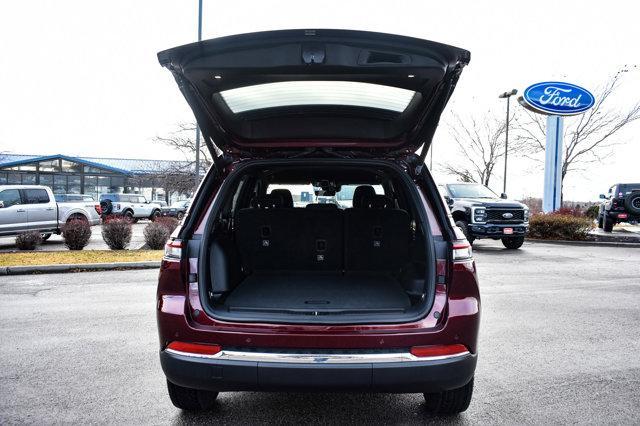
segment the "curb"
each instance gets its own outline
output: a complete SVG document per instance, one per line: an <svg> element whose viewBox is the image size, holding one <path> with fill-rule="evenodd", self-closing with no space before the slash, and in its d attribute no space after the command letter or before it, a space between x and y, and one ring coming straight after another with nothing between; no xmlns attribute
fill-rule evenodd
<svg viewBox="0 0 640 426"><path fill-rule="evenodd" d="M602 241L580 241L558 240L549 240L531 239L527 239L524 241L536 244L540 243L544 244L563 245L591 246L602 247L617 247L636 248L640 248L640 242L624 242Z"/></svg>
<svg viewBox="0 0 640 426"><path fill-rule="evenodd" d="M69 264L40 265L28 266L14 266L0 267L0 276L5 275L15 275L61 273L85 271L120 270L149 269L159 269L161 261L145 261L143 262L125 262L103 263Z"/></svg>

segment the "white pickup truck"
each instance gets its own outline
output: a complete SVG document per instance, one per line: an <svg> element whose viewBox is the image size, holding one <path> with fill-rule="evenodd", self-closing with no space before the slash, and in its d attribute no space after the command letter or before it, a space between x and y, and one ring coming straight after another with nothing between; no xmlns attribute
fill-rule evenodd
<svg viewBox="0 0 640 426"><path fill-rule="evenodd" d="M62 226L68 221L74 219L86 220L92 226L100 223L100 204L94 201L84 201L57 203L50 188L45 186L29 185L0 185L0 236L9 236L32 230L41 232L45 240L53 233L60 234Z"/></svg>

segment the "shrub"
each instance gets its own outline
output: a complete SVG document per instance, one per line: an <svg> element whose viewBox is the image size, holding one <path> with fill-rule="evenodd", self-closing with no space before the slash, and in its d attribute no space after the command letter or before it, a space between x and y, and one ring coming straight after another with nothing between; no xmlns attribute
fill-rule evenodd
<svg viewBox="0 0 640 426"><path fill-rule="evenodd" d="M592 219L596 219L598 217L599 213L599 205L593 205L591 206L585 210L584 215Z"/></svg>
<svg viewBox="0 0 640 426"><path fill-rule="evenodd" d="M153 250L158 250L163 248L165 244L171 233L167 227L160 223L154 222L147 225L144 230L144 235L145 241L149 248Z"/></svg>
<svg viewBox="0 0 640 426"><path fill-rule="evenodd" d="M82 250L89 242L92 233L91 228L87 220L81 219L71 219L63 226L62 233L65 245L71 250Z"/></svg>
<svg viewBox="0 0 640 426"><path fill-rule="evenodd" d="M593 226L592 219L585 217L581 217L553 212L555 213L533 215L530 219L529 226L529 237L539 239L578 240L585 240Z"/></svg>
<svg viewBox="0 0 640 426"><path fill-rule="evenodd" d="M179 223L179 221L175 218L166 216L164 217L160 217L156 218L154 222L163 226L167 229L168 229L170 235L175 229L176 229Z"/></svg>
<svg viewBox="0 0 640 426"><path fill-rule="evenodd" d="M109 217L103 222L102 229L102 237L111 250L121 250L126 248L129 244L131 239L132 231L131 223L126 218L120 217Z"/></svg>
<svg viewBox="0 0 640 426"><path fill-rule="evenodd" d="M42 237L40 233L36 231L29 231L18 234L15 239L15 244L19 250L35 250L36 246L42 243Z"/></svg>
<svg viewBox="0 0 640 426"><path fill-rule="evenodd" d="M584 217L584 213L581 209L577 208L565 207L563 207L553 212L553 214L567 216L580 217Z"/></svg>

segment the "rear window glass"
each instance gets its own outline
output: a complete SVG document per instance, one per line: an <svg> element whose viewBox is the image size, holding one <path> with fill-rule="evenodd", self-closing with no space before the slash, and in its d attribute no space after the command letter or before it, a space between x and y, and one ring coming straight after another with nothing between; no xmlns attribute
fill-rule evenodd
<svg viewBox="0 0 640 426"><path fill-rule="evenodd" d="M369 83L345 81L288 81L255 85L222 91L221 95L232 112L237 113L253 110L278 107L295 106L330 105L349 106L381 109L399 112L404 111L415 94L413 91L400 88Z"/></svg>
<svg viewBox="0 0 640 426"><path fill-rule="evenodd" d="M24 191L27 203L30 204L49 203L50 199L48 194L46 190L42 189L25 189Z"/></svg>
<svg viewBox="0 0 640 426"><path fill-rule="evenodd" d="M316 195L320 188L316 188L310 183L308 184L270 184L266 191L269 195L274 189L286 189L291 193L294 203L294 207L305 207L309 204L334 204L343 209L352 207L353 195L358 184L341 185L340 190L331 196ZM377 194L384 195L384 188L380 185L371 185Z"/></svg>

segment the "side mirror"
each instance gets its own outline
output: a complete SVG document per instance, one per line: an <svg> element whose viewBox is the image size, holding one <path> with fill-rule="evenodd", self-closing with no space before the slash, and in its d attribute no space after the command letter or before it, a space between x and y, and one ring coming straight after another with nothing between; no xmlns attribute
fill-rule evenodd
<svg viewBox="0 0 640 426"><path fill-rule="evenodd" d="M501 193L500 198L503 199L507 199L508 197L506 193Z"/></svg>
<svg viewBox="0 0 640 426"><path fill-rule="evenodd" d="M607 198L605 194L599 194L599 198L601 199L605 199Z"/></svg>

